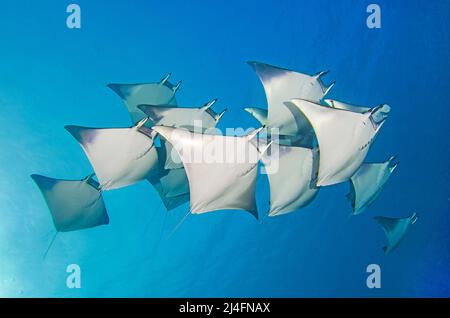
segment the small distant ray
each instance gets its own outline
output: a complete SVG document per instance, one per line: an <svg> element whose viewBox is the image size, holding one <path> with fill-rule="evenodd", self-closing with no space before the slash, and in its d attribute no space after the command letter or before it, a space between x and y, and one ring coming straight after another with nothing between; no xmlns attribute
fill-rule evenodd
<svg viewBox="0 0 450 318"><path fill-rule="evenodd" d="M316 104L303 100L295 99L286 103L292 107L296 107L304 114L311 124L314 130L318 143L320 157L317 182L317 186L324 186L331 185L346 181L353 175L363 162L373 141L383 124L387 116L385 112L385 105L380 105L363 114L324 106Z"/></svg>
<svg viewBox="0 0 450 318"><path fill-rule="evenodd" d="M92 177L92 175L80 180L69 180L55 179L35 174L31 176L38 186L46 202L51 214L55 228L59 232L63 232L74 231L109 224L109 219L98 183Z"/></svg>
<svg viewBox="0 0 450 318"><path fill-rule="evenodd" d="M403 218L392 218L379 216L374 218L382 227L387 237L388 241L387 246L383 247L384 252L387 254L391 253L403 240L410 229L412 225L416 223L419 217L417 213L413 213L411 216Z"/></svg>
<svg viewBox="0 0 450 318"><path fill-rule="evenodd" d="M262 83L265 91L268 106L267 117L267 124L268 128L278 128L281 136L289 137L295 139L289 144L297 146L302 146L312 148L311 139L308 135L312 135L311 126L302 113L295 109L287 107L284 102L294 99L302 99L317 103L327 94L334 84L334 83L326 87L320 78L328 72L320 72L314 75L310 75L258 62L247 62L255 71ZM256 119L260 121L262 113L254 108L249 108L249 112L254 115ZM302 135L305 139L296 139Z"/></svg>
<svg viewBox="0 0 450 318"><path fill-rule="evenodd" d="M146 119L144 119L135 126L130 128L89 128L77 126L67 126L65 127L80 144L87 156L97 176L102 190L109 190L124 187L146 179L150 175L158 171L158 155L149 129L143 126Z"/></svg>
<svg viewBox="0 0 450 318"><path fill-rule="evenodd" d="M355 174L351 177L350 182L351 187L350 192L347 196L352 205L354 216L363 212L375 201L382 191L386 183L399 163L395 162L394 163L395 157L392 157L384 163L370 163L362 164Z"/></svg>
<svg viewBox="0 0 450 318"><path fill-rule="evenodd" d="M192 214L197 214L220 210L244 210L249 212L257 218L257 212L255 196L257 167L262 152L249 141L259 132L257 131L247 136L236 137L232 136L213 135L196 133L177 128L158 126L153 129L174 146L177 151L183 150L180 154L188 178L190 193L190 210ZM189 160L187 153L204 155L209 150L222 151L233 158L237 158L243 148L248 152L241 162L231 161L232 162L222 161ZM252 162L250 158L256 158L256 162Z"/></svg>
<svg viewBox="0 0 450 318"><path fill-rule="evenodd" d="M159 82L155 83L125 84L108 84L107 86L111 89L122 99L126 106L130 115L133 124L135 124L147 116L143 112L138 109L137 106L142 104L167 105L176 107L177 103L175 95L176 92L180 86L181 82L175 85L169 82L170 73Z"/></svg>

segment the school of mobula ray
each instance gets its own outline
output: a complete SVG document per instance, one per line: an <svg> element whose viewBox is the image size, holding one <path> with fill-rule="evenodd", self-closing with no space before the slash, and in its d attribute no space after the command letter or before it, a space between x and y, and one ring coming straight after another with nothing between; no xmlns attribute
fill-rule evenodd
<svg viewBox="0 0 450 318"><path fill-rule="evenodd" d="M121 98L128 110L132 123L130 128L92 128L77 126L65 126L66 130L78 141L95 172L78 180L61 180L35 174L31 176L40 189L51 213L57 232L75 231L110 224L102 192L124 187L146 180L153 185L167 211L189 202L189 213L196 214L225 210L244 210L258 218L255 194L257 189L258 161L269 171L276 160L277 170L267 174L270 194L268 216L273 217L297 211L313 201L321 187L346 182L350 183L350 193L346 196L352 208L352 215L362 214L378 198L398 163L394 156L380 163L364 163L366 155L392 109L386 103L370 108L324 98L335 83L326 86L321 78L329 72L321 72L311 75L258 62L248 62L259 78L266 94L267 108L249 107L244 109L260 123L261 127L243 136L226 136L210 132L224 116L226 109L218 113L212 109L215 99L200 107L179 107L175 95L181 83L170 83L170 74L157 83L125 84L110 84L106 85ZM412 225L416 223L418 215L414 213L405 218L375 217L387 236L387 245L382 249L388 254L401 243ZM232 157L242 148L258 159L256 163L248 159L241 162L190 162L186 149L202 153L217 145L239 145L225 148L225 152ZM274 128L277 132L277 139L270 135ZM195 128L197 122L201 122L201 130Z"/></svg>

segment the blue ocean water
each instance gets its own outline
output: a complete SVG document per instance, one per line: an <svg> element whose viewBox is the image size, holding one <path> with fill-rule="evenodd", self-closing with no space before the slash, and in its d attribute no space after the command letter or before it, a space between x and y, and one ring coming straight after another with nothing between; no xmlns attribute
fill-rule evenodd
<svg viewBox="0 0 450 318"><path fill-rule="evenodd" d="M448 167L450 151L447 96L450 86L449 1L376 1L382 8L382 29L368 29L366 7L374 1L249 1L137 1L76 1L82 9L82 29L72 30L65 27L67 1L3 1L0 7L0 297L107 297L112 296L135 297L340 297L344 296L377 297L450 296L450 171ZM310 206L295 213L258 222L247 212L229 211L189 216L169 239L168 235L189 209L187 204L166 214L154 189L146 182L104 193L104 197L111 221L110 225L76 232L59 234L45 259L43 255L55 232L50 215L38 189L28 175L36 173L58 178L81 178L92 171L89 163L78 145L63 127L68 124L96 127L125 127L130 125L127 112L121 101L105 84L113 82L128 83L157 81L170 71L174 80L184 80L177 97L180 105L197 106L218 97L217 109L229 108L218 127L257 127L257 123L242 108L250 106L266 106L264 91L253 71L244 63L248 60L256 60L313 74L321 70L332 70L325 80L337 82L329 97L362 105L391 104L392 111L368 156L367 161L383 161L395 153L401 163L377 201L362 215L349 217L350 207L346 201L347 183L321 189L317 198ZM387 240L373 216L406 216L418 212L421 218L397 250L386 256L381 249ZM366 287L366 266L373 263L382 266L382 286L379 290ZM81 289L66 288L66 266L79 263L82 271ZM261 180L257 193L260 216L267 208L267 185Z"/></svg>

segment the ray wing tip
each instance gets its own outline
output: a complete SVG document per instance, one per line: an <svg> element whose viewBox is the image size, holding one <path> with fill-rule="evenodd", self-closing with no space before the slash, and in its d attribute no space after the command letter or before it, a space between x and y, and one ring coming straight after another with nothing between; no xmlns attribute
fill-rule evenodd
<svg viewBox="0 0 450 318"><path fill-rule="evenodd" d="M252 60L251 61L247 61L246 64L249 65L252 69L256 70L257 68L258 67L266 65L264 63Z"/></svg>
<svg viewBox="0 0 450 318"><path fill-rule="evenodd" d="M82 133L82 129L83 130L87 128L75 125L65 125L64 127L75 139L81 143L82 143L84 138Z"/></svg>
<svg viewBox="0 0 450 318"><path fill-rule="evenodd" d="M78 134L77 133L79 130L79 126L73 125L65 125L64 128L66 130L71 134L74 136Z"/></svg>
<svg viewBox="0 0 450 318"><path fill-rule="evenodd" d="M42 176L38 174L31 174L30 177L31 178L36 182L42 178L44 176Z"/></svg>

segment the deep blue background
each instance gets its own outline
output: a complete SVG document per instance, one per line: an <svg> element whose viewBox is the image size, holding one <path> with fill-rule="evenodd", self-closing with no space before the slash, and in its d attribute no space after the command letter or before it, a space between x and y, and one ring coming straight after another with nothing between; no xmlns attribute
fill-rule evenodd
<svg viewBox="0 0 450 318"><path fill-rule="evenodd" d="M375 1L382 7L382 29L372 31L366 27L368 1L77 1L82 10L82 30L70 30L65 26L67 1L3 1L0 8L0 296L243 296L450 296L449 137L449 108L450 70L449 1ZM76 141L62 128L67 124L101 127L124 127L130 125L126 109L118 97L105 86L111 82L153 82L172 71L174 80L184 80L177 97L181 105L198 106L213 98L220 98L215 109L229 108L219 127L254 127L258 124L242 109L247 106L266 106L264 92L254 72L244 63L248 60L257 60L310 73L330 69L327 82L338 81L329 96L336 99L364 105L391 104L393 111L368 156L368 161L383 161L395 153L402 162L378 200L365 214L349 218L350 208L344 197L349 188L347 183L322 189L317 198L308 208L282 217L268 218L258 224L249 213L230 211L190 216L170 239L165 239L189 208L185 205L166 215L154 189L146 182L104 194L111 221L110 226L59 235L44 261L43 254L54 234L53 224L41 195L29 175L35 173L62 178L81 178L92 170ZM400 247L391 255L385 256L380 248L386 243L384 233L373 220L374 215L405 216L417 211L422 217ZM370 291L366 286L366 265L380 263L382 271L382 289ZM82 270L82 289L66 289L66 265L78 263ZM267 186L264 180L259 183L258 202L261 212L267 209Z"/></svg>

